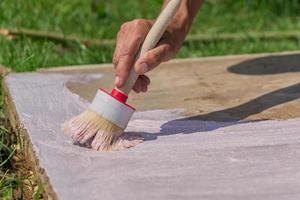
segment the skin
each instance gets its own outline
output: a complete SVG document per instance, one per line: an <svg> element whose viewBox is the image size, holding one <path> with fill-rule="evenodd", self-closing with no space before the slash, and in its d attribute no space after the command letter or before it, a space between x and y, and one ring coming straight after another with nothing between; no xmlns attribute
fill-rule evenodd
<svg viewBox="0 0 300 200"><path fill-rule="evenodd" d="M113 62L115 69L115 83L116 87L122 87L126 81L131 67L133 67L139 76L133 88L134 92L146 92L150 83L150 79L144 74L156 67L162 62L168 61L176 55L190 29L193 20L204 1L205 0L182 0L180 7L157 46L153 49L144 54L135 62L135 57L141 45L154 22L154 20L138 19L123 23L117 35L117 42L113 58ZM163 4L162 9L166 6L169 0L165 0Z"/></svg>

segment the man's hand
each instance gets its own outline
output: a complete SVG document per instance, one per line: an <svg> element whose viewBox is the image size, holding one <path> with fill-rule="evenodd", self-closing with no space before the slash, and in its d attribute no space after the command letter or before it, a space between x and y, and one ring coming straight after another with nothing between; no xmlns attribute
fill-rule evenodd
<svg viewBox="0 0 300 200"><path fill-rule="evenodd" d="M134 91L138 93L147 91L147 87L150 83L150 79L144 74L157 66L162 62L169 60L173 56L174 56L177 50L171 43L169 35L167 35L171 33L166 32L162 38L157 46L153 49L149 51L144 54L135 62L135 55L138 53L139 49L143 42L153 23L148 20L139 19L127 22L122 25L117 37L117 43L113 59L113 63L115 67L115 71L116 75L115 84L117 87L121 87L126 81L131 67L134 67L135 71L140 75L133 88Z"/></svg>
<svg viewBox="0 0 300 200"><path fill-rule="evenodd" d="M115 69L115 83L116 87L122 87L127 80L131 67L133 67L139 76L133 88L134 92L146 92L150 83L150 79L144 74L153 69L161 63L166 61L175 56L181 45L188 31L196 11L190 12L190 5L188 0L183 0L178 12L175 16L173 21L168 28L155 48L143 54L139 59L135 61L135 57L147 34L151 28L154 22L150 20L138 19L124 23L121 27L118 33L116 46L113 58L113 62ZM202 0L195 0L191 2L198 2L200 8Z"/></svg>

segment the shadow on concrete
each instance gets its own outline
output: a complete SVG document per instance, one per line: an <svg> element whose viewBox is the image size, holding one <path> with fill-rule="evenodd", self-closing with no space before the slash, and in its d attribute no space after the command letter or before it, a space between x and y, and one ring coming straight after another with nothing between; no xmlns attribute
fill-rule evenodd
<svg viewBox="0 0 300 200"><path fill-rule="evenodd" d="M300 54L294 54L292 55L286 55L270 56L248 60L232 66L228 68L228 71L234 73L238 74L251 75L260 75L275 74L293 72L300 72ZM289 63L288 67L286 64Z"/></svg>
<svg viewBox="0 0 300 200"><path fill-rule="evenodd" d="M247 102L234 107L218 111L212 112L207 114L186 118L192 120L216 121L218 122L239 121L244 119L252 115L257 114L272 107L300 98L300 81L299 83L283 88L274 91L266 94L254 99Z"/></svg>
<svg viewBox="0 0 300 200"><path fill-rule="evenodd" d="M177 134L189 134L199 132L205 132L214 130L223 127L225 127L243 123L249 123L249 121L240 121L250 116L261 112L272 107L300 98L300 81L299 83L283 88L274 91L263 95L259 97L234 107L221 110L202 115L199 115L171 121L164 124L160 127L161 131L156 134L152 134L142 133L146 140L151 140L156 139L157 136L163 136ZM274 74L292 72L300 72L300 54L295 55L270 56L246 61L230 67L229 66L228 71L233 73L251 75L257 75ZM286 67L286 63L290 63L288 67Z"/></svg>

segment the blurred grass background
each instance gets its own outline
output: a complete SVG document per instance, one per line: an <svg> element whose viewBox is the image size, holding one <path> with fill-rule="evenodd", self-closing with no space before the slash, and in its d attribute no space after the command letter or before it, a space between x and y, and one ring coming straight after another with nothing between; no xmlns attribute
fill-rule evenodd
<svg viewBox="0 0 300 200"><path fill-rule="evenodd" d="M114 39L121 24L126 21L138 18L155 18L159 12L162 0L130 0L124 1L116 0L17 0L0 0L0 28L8 28L19 29L23 28L41 31L47 31L61 34L66 36L75 35L79 37L95 39ZM281 33L300 30L300 0L207 0L195 20L190 35L216 35L225 33L232 34L247 34L251 32L276 32ZM17 71L31 71L37 68L64 65L103 63L111 62L114 46L101 46L93 45L88 47L79 42L60 43L45 39L35 39L24 35L12 40L0 35L0 63ZM274 40L261 39L209 41L186 43L178 53L177 58L249 53L287 51L300 49L300 36L297 38L285 38ZM25 197L21 195L24 187L24 177L20 177L12 168L12 160L14 156L15 146L5 142L5 135L9 134L2 123L4 120L2 99L0 94L0 175L0 199L12 199L17 192L19 200ZM32 198L39 199L42 193L39 186Z"/></svg>
<svg viewBox="0 0 300 200"><path fill-rule="evenodd" d="M59 0L0 0L0 28L24 28L45 31L49 31L66 35L76 35L80 37L99 39L114 39L120 26L123 22L137 18L155 18L159 12L162 0L128 0L124 2L120 0L112 0L108 1L102 0ZM251 31L259 32L272 31L283 31L300 30L300 0L207 0L195 20L190 34L216 35L222 33L239 33L246 34ZM51 66L111 62L114 46L92 46L88 48L78 42L66 45L54 43L53 41L39 40L23 37L10 41L0 36L0 63L10 67L17 71L24 71L33 70L39 67L47 67ZM270 52L299 49L299 39L284 39L272 41L267 40L221 41L202 42L184 45L177 57L193 57L232 54Z"/></svg>

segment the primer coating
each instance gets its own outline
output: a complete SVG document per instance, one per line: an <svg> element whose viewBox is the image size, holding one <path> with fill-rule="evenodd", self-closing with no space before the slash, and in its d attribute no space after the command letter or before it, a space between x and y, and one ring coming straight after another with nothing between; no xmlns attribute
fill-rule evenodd
<svg viewBox="0 0 300 200"><path fill-rule="evenodd" d="M70 139L62 133L60 126L63 122L86 109L88 103L65 88L65 83L69 80L87 79L90 77L56 74L23 73L8 75L5 79L5 83L8 87L21 122L20 126L24 127L28 133L39 161L40 167L44 169L60 200L99 199L113 200L138 199L150 200L155 199L163 200L168 199L252 199L300 199L300 133L300 118L281 121L274 120L255 122L214 122L183 119L178 110L159 110L135 113L125 131L129 134L136 132L143 134L146 141L136 147L123 151L106 153L94 151L74 145Z"/></svg>

